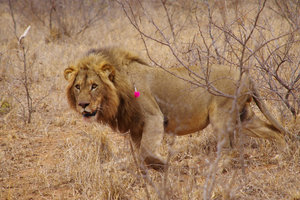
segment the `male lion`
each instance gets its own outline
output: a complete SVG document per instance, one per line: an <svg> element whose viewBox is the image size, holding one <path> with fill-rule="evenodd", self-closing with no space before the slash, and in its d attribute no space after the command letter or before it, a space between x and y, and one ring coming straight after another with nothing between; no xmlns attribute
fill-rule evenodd
<svg viewBox="0 0 300 200"><path fill-rule="evenodd" d="M259 95L250 79L244 74L240 80L240 73L238 69L231 67L219 65L212 65L207 70L207 80L197 79L199 84L207 84L207 88L194 85L184 79L191 79L191 72L184 68L170 68L167 72L160 68L150 67L144 60L129 52L116 48L93 49L75 65L64 70L64 78L70 82L67 91L68 101L71 107L82 114L84 118L94 118L99 122L104 122L112 128L121 132L130 132L133 141L139 149L140 156L147 165L155 169L162 169L165 164L158 151L164 132L179 135L189 134L204 129L210 122L220 139L224 139L225 143L229 145L235 128L239 120L242 124L241 132L248 135L277 141L284 144L283 134L284 129L270 114L265 107L264 103L260 100ZM250 107L251 98L255 101L257 105L271 124L265 122L256 117ZM192 67L193 73L201 73L201 68ZM139 97L134 97L135 87L140 93ZM182 76L183 80L177 77L173 75ZM215 93L208 92L208 88Z"/></svg>

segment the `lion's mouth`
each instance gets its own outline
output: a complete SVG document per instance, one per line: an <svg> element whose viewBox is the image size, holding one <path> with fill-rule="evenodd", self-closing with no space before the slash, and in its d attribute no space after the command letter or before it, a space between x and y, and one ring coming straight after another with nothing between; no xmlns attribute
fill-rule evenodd
<svg viewBox="0 0 300 200"><path fill-rule="evenodd" d="M97 111L91 112L93 113L85 111L81 114L84 115L82 116L87 118L95 116L97 113Z"/></svg>

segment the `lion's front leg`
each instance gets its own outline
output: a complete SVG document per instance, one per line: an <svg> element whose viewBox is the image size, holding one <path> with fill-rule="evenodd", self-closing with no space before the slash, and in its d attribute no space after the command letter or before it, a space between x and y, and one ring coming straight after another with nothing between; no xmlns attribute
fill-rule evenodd
<svg viewBox="0 0 300 200"><path fill-rule="evenodd" d="M146 116L145 121L145 123L142 136L140 148L140 152L141 160L145 162L147 166L157 170L163 170L166 164L166 163L159 153L159 149L162 141L164 132L163 121L163 116L161 115L149 115L151 116Z"/></svg>

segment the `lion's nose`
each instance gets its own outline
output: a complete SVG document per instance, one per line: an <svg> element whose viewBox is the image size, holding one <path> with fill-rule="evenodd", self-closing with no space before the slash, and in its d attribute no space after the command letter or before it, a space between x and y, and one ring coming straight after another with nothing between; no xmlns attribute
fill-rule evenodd
<svg viewBox="0 0 300 200"><path fill-rule="evenodd" d="M85 108L91 103L82 102L78 104L80 105L79 106L83 107L81 108Z"/></svg>

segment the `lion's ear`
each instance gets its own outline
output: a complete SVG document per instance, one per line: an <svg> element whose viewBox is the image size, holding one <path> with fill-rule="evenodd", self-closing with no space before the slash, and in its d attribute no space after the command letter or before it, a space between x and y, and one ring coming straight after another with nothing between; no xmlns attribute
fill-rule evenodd
<svg viewBox="0 0 300 200"><path fill-rule="evenodd" d="M71 78L76 72L75 67L73 66L71 66L67 68L64 70L64 75L65 79L69 81Z"/></svg>
<svg viewBox="0 0 300 200"><path fill-rule="evenodd" d="M113 82L114 81L115 73L115 69L112 65L106 64L102 66L101 69L102 73L104 73L110 80L111 81Z"/></svg>

